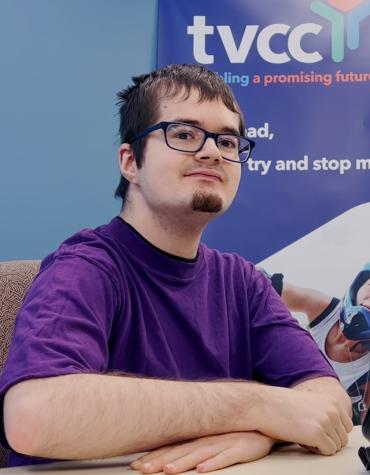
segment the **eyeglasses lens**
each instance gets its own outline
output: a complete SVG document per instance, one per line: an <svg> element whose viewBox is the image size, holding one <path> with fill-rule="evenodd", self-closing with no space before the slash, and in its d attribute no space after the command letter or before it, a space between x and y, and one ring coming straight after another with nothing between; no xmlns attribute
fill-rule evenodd
<svg viewBox="0 0 370 475"><path fill-rule="evenodd" d="M166 137L168 145L176 150L194 152L200 149L204 143L205 139L205 133L202 129L186 124L178 124L174 123L169 125L166 130ZM244 161L249 157L251 149L249 141L245 138L229 134L223 134L218 136L217 141L217 145L222 156L233 161Z"/></svg>
<svg viewBox="0 0 370 475"><path fill-rule="evenodd" d="M192 126L184 124L172 124L168 126L166 131L167 137L167 141L170 147L183 151L189 151L189 152L198 150L202 144L204 140L204 133L202 130Z"/></svg>

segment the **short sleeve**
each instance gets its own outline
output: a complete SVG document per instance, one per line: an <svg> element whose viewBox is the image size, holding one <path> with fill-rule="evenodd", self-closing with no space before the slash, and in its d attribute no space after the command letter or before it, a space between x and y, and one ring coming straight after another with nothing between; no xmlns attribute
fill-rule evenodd
<svg viewBox="0 0 370 475"><path fill-rule="evenodd" d="M0 382L0 400L2 409L4 395L11 386L24 380L38 378L85 372L105 372L109 361L108 342L117 305L117 292L114 284L107 271L83 258L73 255L56 258L38 274L29 291L16 318L14 333L7 360Z"/></svg>
<svg viewBox="0 0 370 475"><path fill-rule="evenodd" d="M289 387L309 379L325 376L337 377L334 371L321 352L310 334L294 319L276 291L272 287L270 280L257 270L253 269L249 278L248 294L250 303L251 327L251 350L254 379L271 385Z"/></svg>

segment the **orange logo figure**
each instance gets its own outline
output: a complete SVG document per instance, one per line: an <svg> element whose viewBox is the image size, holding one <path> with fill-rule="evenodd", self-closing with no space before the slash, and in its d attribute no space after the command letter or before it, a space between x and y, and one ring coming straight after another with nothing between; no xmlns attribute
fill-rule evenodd
<svg viewBox="0 0 370 475"><path fill-rule="evenodd" d="M365 1L363 0L328 0L328 3L332 6L343 12L347 12L355 8L360 5Z"/></svg>

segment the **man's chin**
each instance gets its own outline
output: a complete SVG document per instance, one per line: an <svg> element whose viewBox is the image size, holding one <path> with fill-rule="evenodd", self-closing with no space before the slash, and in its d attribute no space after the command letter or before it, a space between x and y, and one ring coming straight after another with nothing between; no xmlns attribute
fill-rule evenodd
<svg viewBox="0 0 370 475"><path fill-rule="evenodd" d="M219 213L223 211L223 202L220 196L214 193L196 192L193 196L191 205L193 210L194 211L210 213Z"/></svg>

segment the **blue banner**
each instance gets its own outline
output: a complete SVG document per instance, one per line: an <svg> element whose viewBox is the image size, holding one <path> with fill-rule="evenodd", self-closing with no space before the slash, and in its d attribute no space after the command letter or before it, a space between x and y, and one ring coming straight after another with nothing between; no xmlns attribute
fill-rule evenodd
<svg viewBox="0 0 370 475"><path fill-rule="evenodd" d="M207 244L225 251L235 251L263 267L268 273L284 301L301 323L309 328L322 351L336 370L344 387L352 398L355 423L360 423L370 404L369 378L370 318L370 72L369 64L370 0L283 0L279 2L244 0L189 0L183 1L159 0L158 66L174 63L200 63L218 73L233 90L246 118L248 136L257 142L252 157L244 167L241 185L236 199L230 211L209 226L204 237Z"/></svg>

